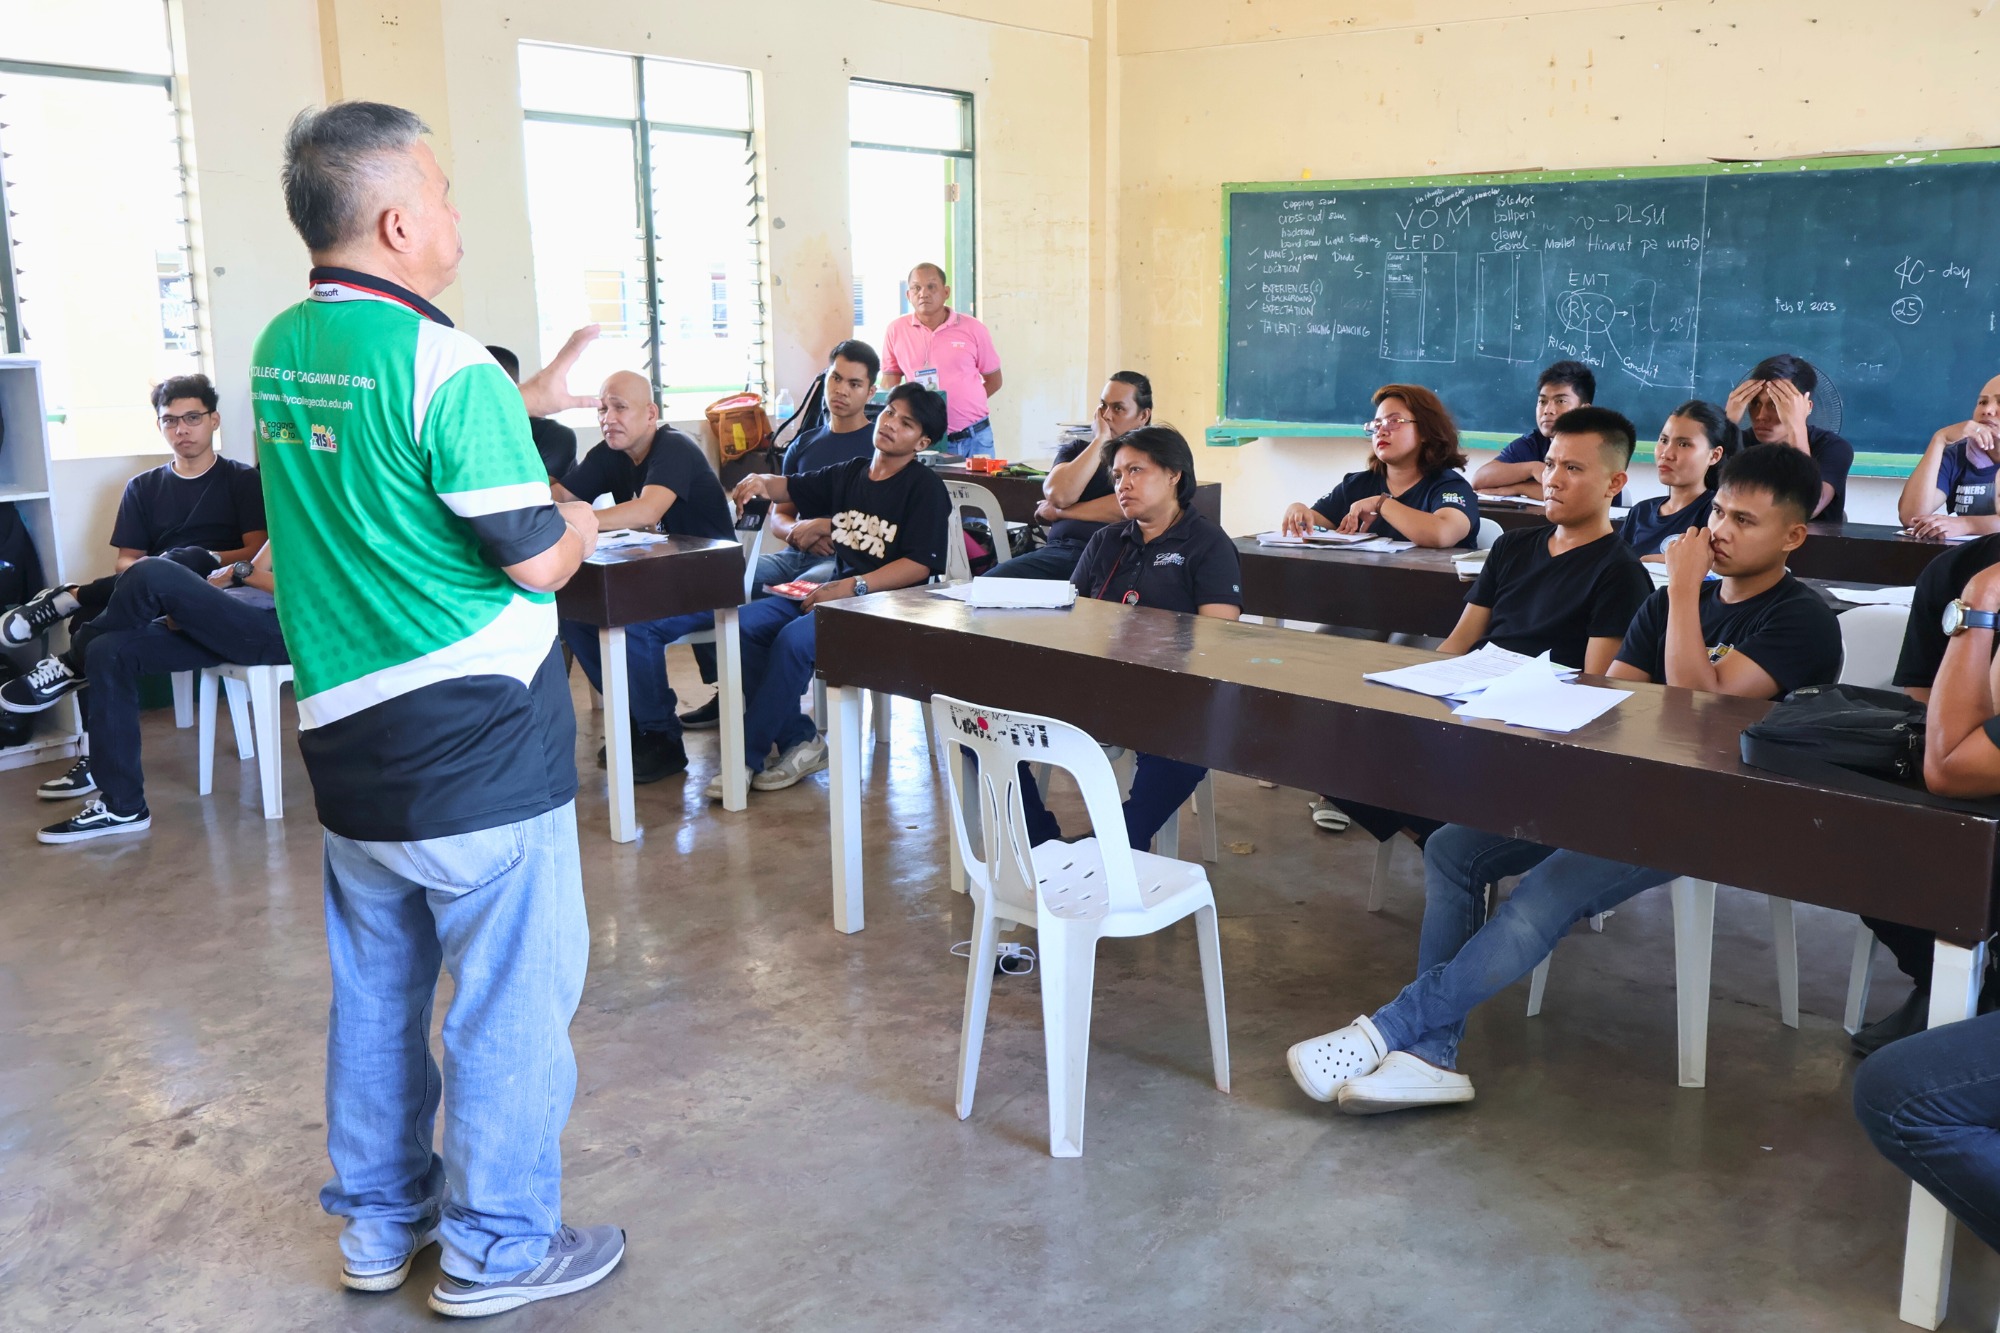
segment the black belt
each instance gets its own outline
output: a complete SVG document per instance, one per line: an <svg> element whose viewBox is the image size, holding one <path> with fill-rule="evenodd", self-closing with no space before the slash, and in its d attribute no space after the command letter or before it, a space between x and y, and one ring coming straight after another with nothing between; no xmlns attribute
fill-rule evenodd
<svg viewBox="0 0 2000 1333"><path fill-rule="evenodd" d="M946 441L958 441L966 439L981 428L989 425L990 417L981 419L965 428L947 433Z"/></svg>

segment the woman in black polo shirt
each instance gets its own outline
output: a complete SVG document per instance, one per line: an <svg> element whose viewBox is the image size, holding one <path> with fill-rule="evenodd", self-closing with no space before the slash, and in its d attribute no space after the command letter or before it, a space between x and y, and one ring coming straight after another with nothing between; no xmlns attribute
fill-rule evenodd
<svg viewBox="0 0 2000 1333"><path fill-rule="evenodd" d="M1676 408L1662 427L1656 451L1658 477L1667 494L1634 504L1619 524L1619 536L1644 560L1660 563L1665 540L1691 528L1707 526L1721 467L1739 449L1739 432L1716 404L1692 399Z"/></svg>
<svg viewBox="0 0 2000 1333"><path fill-rule="evenodd" d="M1392 540L1407 540L1421 547L1476 547L1479 525L1474 490L1458 470L1466 463L1455 422L1436 394L1419 385L1389 384L1374 393L1375 415L1369 426L1373 446L1367 469L1347 474L1334 490L1310 506L1294 502L1284 513L1280 528L1288 535L1304 536L1317 526L1345 532L1367 531Z"/></svg>
<svg viewBox="0 0 2000 1333"><path fill-rule="evenodd" d="M1235 546L1217 525L1189 509L1197 485L1191 451L1183 436L1168 426L1146 426L1111 442L1113 494L1126 520L1106 526L1090 538L1071 577L1080 595L1133 606L1233 620L1241 618L1240 570ZM1157 832L1189 798L1207 770L1145 753L1137 757L1131 791L1123 806L1129 840L1134 849L1145 850ZM1044 808L1038 789L1023 764L1021 793L1031 845L1062 837L1057 819Z"/></svg>

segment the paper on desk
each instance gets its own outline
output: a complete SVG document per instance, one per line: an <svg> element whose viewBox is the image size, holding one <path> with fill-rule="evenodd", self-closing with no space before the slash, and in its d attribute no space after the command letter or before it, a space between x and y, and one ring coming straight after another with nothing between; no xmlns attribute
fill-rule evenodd
<svg viewBox="0 0 2000 1333"><path fill-rule="evenodd" d="M1497 720L1512 725L1553 732L1571 732L1589 723L1623 701L1627 692L1618 689L1565 683L1558 674L1561 670L1544 655L1489 683L1478 695L1453 709L1456 716Z"/></svg>
<svg viewBox="0 0 2000 1333"><path fill-rule="evenodd" d="M1067 581L1054 580L978 577L966 583L937 588L939 595L962 601L975 608L996 609L1057 609L1070 607L1076 599L1076 588Z"/></svg>
<svg viewBox="0 0 2000 1333"><path fill-rule="evenodd" d="M669 540L668 534L648 530L624 529L601 532L598 537L596 550L611 550L655 544Z"/></svg>
<svg viewBox="0 0 2000 1333"><path fill-rule="evenodd" d="M1415 542L1398 541L1368 533L1351 533L1343 534L1320 530L1310 537L1290 536L1278 531L1257 534L1256 540L1261 547L1332 550L1354 550L1381 553L1399 552L1414 548Z"/></svg>
<svg viewBox="0 0 2000 1333"><path fill-rule="evenodd" d="M1509 505L1524 508L1542 509L1546 506L1544 501L1533 497L1517 495L1476 492L1477 500L1482 503L1498 505Z"/></svg>
<svg viewBox="0 0 2000 1333"><path fill-rule="evenodd" d="M1365 680L1440 698L1465 697L1482 691L1496 681L1537 660L1488 643L1474 652L1393 670L1364 674ZM1551 665L1552 671L1574 673L1563 667Z"/></svg>
<svg viewBox="0 0 2000 1333"><path fill-rule="evenodd" d="M1893 605L1905 607L1911 607L1914 590L1913 586L1871 589L1828 587L1828 592L1846 602L1858 605Z"/></svg>

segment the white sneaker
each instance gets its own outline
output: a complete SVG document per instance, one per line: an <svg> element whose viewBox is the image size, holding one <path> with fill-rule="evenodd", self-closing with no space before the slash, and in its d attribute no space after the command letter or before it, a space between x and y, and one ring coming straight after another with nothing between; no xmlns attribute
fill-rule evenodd
<svg viewBox="0 0 2000 1333"><path fill-rule="evenodd" d="M1348 1081L1370 1074L1381 1065L1388 1053L1385 1041L1369 1017L1361 1016L1347 1027L1292 1046L1287 1052L1287 1064L1296 1082L1308 1095L1321 1102L1331 1102Z"/></svg>
<svg viewBox="0 0 2000 1333"><path fill-rule="evenodd" d="M1351 1115L1372 1115L1386 1112L1473 1101L1475 1092L1468 1077L1457 1071L1442 1069L1410 1053L1398 1051L1387 1056L1372 1074L1348 1081L1337 1093L1340 1112Z"/></svg>
<svg viewBox="0 0 2000 1333"><path fill-rule="evenodd" d="M711 779L705 790L705 795L708 800L718 803L724 801L724 772L718 771ZM746 789L754 789L754 775L746 767L745 773Z"/></svg>
<svg viewBox="0 0 2000 1333"><path fill-rule="evenodd" d="M752 777L751 784L757 791L780 790L794 785L807 776L825 770L828 766L828 747L824 740L816 736L810 740L794 746L787 750L761 772Z"/></svg>

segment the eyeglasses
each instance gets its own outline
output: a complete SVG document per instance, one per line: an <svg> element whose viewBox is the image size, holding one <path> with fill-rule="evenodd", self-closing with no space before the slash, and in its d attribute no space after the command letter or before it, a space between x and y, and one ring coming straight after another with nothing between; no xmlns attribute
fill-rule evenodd
<svg viewBox="0 0 2000 1333"><path fill-rule="evenodd" d="M171 430L177 425L185 426L191 429L196 427L212 413L208 411L199 411L176 416L163 414L158 418L161 430Z"/></svg>
<svg viewBox="0 0 2000 1333"><path fill-rule="evenodd" d="M1373 419L1368 425L1369 431L1373 433L1384 433L1393 431L1404 424L1415 425L1415 419L1407 416L1393 416Z"/></svg>

